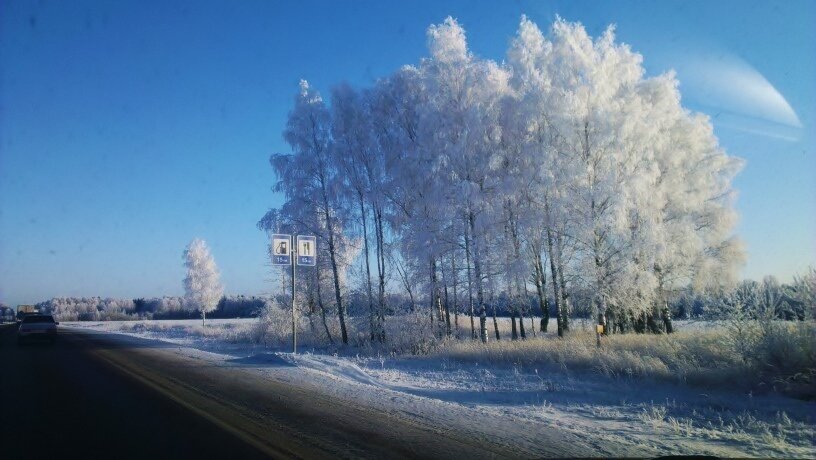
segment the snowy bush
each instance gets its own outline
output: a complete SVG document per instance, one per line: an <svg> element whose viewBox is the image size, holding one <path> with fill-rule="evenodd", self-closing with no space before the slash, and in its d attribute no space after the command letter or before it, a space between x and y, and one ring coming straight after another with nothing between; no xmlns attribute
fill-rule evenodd
<svg viewBox="0 0 816 460"><path fill-rule="evenodd" d="M253 341L260 344L282 346L291 341L292 324L291 321L291 312L283 308L275 299L266 303L257 319L252 335Z"/></svg>
<svg viewBox="0 0 816 460"><path fill-rule="evenodd" d="M430 324L432 320L429 315L418 312L395 315L387 317L384 325L387 339L385 343L371 342L369 338L367 318L358 316L353 322L358 332L354 344L362 350L398 355L426 355L443 343L438 334L434 334L434 327Z"/></svg>
<svg viewBox="0 0 816 460"><path fill-rule="evenodd" d="M258 317L252 336L255 342L263 345L287 349L292 345L292 322L291 303L288 307L275 299L267 300ZM297 326L298 330L298 346L323 348L336 342L340 335L339 327L335 321L327 319L328 336L320 320L313 315L304 314L299 310Z"/></svg>

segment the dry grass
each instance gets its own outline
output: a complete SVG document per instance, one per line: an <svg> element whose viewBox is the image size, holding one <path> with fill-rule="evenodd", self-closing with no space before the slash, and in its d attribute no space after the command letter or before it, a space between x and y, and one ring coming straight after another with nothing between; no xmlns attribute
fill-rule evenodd
<svg viewBox="0 0 816 460"><path fill-rule="evenodd" d="M339 343L339 327L334 319L327 322L335 343L329 343L322 326L316 319L300 318L299 342L302 346L358 354L422 355L452 359L462 362L487 363L533 369L549 366L574 371L587 371L614 378L644 378L702 386L735 386L756 391L775 390L803 399L816 399L816 322L777 322L770 324L753 324L740 328L740 335L724 324L709 328L691 328L668 335L636 334L604 336L601 349L596 347L594 333L577 325L563 340L550 333L525 340L507 340L510 321L500 320L504 339L483 344L470 339L469 320L464 316L460 338L441 339L429 326L428 318L421 315L405 315L386 319L386 344L370 343L366 318L349 318L348 324L351 347L342 347ZM273 347L287 347L291 339L291 316L284 309L272 308L259 318L240 322L212 321L205 328L198 323L180 325L158 321L124 323L122 329L134 332L159 331L180 337L194 337L230 343L250 343Z"/></svg>
<svg viewBox="0 0 816 460"><path fill-rule="evenodd" d="M716 408L696 408L690 411L686 408L674 405L642 404L638 416L641 422L657 429L667 429L672 433L685 437L715 441L725 441L736 442L746 446L751 455L773 457L803 458L812 456L814 428L812 424L791 419L785 412L781 411L770 417L760 418L754 413L744 410L740 411L724 410Z"/></svg>
<svg viewBox="0 0 816 460"><path fill-rule="evenodd" d="M735 352L735 340L726 329L682 331L669 335L629 334L604 337L601 348L597 348L594 334L587 332L573 332L561 340L550 336L522 341L495 341L485 344L475 341L449 341L430 354L466 362L486 362L534 368L549 365L571 370L584 370L615 378L646 378L698 385L714 386L737 385L754 389L774 389L805 399L813 399L816 395L814 376L816 372L816 324L801 323L781 323L759 329L756 336L750 338L750 352L748 358Z"/></svg>

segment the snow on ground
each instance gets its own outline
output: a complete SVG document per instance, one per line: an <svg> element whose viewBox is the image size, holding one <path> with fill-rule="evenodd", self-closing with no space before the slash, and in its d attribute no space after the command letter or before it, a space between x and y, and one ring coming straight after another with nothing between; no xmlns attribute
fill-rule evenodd
<svg viewBox="0 0 816 460"><path fill-rule="evenodd" d="M491 434L535 451L537 440L535 434L554 427L574 435L577 441L597 448L600 455L705 454L723 456L794 457L816 457L814 442L816 438L816 404L771 394L761 396L720 391L709 391L666 383L608 378L556 368L524 369L513 366L459 362L446 358L357 355L342 356L313 349L296 354L252 343L248 340L256 319L208 320L206 328L197 320L119 322L63 323L67 326L170 342L181 346L178 351L207 361L239 366L281 381L314 384L340 397L382 407L413 417L464 420L472 425L489 425ZM678 327L705 328L710 325L681 323ZM623 446L623 452L609 446Z"/></svg>

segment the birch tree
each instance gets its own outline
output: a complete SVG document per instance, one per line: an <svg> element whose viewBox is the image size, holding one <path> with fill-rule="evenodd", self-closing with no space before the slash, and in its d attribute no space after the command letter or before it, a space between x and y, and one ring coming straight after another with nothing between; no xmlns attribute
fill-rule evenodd
<svg viewBox="0 0 816 460"><path fill-rule="evenodd" d="M195 237L183 251L183 258L187 273L183 281L183 285L185 292L185 302L201 311L203 325L206 320L206 313L215 309L223 296L223 287L220 282L220 275L213 257L205 241Z"/></svg>
<svg viewBox="0 0 816 460"><path fill-rule="evenodd" d="M287 199L279 211L294 223L314 229L326 248L333 292L344 343L346 338L343 302L344 269L355 256L362 269L358 279L367 304L370 340L385 341L386 262L394 270L414 309L423 303L429 327L439 335L450 334L458 319L460 295L469 307L472 336L487 340L487 310L491 304L495 336L500 338L494 298L506 302L514 318L514 337L525 337L524 316L529 314L528 290L533 285L542 317L538 329L548 330L550 301L554 302L558 336L568 333L573 299L579 299L581 311L594 311L607 331L672 332L668 300L671 293L690 286L705 291L733 284L743 251L734 233L735 212L732 182L742 163L721 149L708 118L683 108L674 73L646 77L641 56L616 40L613 26L594 38L581 25L558 18L545 33L523 16L503 65L470 52L463 27L451 17L427 29L428 57L401 68L366 87L336 86L329 106L303 81L284 134L294 153L274 156L272 162L279 179L275 189Z"/></svg>
<svg viewBox="0 0 816 460"><path fill-rule="evenodd" d="M278 178L274 190L283 193L287 199L284 208L300 207L307 212L317 213L309 222L318 222L317 228L312 228L325 246L328 252L334 291L334 300L343 344L348 344L348 337L341 283L342 260L339 255L343 248L343 230L347 215L339 198L340 184L336 164L331 157L332 140L329 111L320 95L303 79L293 109L290 113L284 137L292 149L293 154L275 154L269 159Z"/></svg>

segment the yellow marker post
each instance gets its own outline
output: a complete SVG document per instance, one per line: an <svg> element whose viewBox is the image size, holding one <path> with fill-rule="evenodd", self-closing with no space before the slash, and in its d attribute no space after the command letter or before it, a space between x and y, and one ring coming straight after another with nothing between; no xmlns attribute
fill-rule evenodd
<svg viewBox="0 0 816 460"><path fill-rule="evenodd" d="M604 330L604 325L600 324L596 325L596 345L599 349L601 346L601 335L603 334Z"/></svg>

